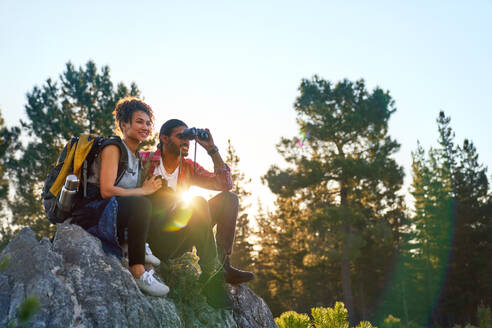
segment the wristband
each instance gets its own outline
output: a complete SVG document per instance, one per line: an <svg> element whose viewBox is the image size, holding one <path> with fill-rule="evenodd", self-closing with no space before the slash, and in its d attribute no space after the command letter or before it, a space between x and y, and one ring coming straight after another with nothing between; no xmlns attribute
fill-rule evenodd
<svg viewBox="0 0 492 328"><path fill-rule="evenodd" d="M207 151L207 153L211 156L218 152L218 150L217 146L214 146L213 148Z"/></svg>

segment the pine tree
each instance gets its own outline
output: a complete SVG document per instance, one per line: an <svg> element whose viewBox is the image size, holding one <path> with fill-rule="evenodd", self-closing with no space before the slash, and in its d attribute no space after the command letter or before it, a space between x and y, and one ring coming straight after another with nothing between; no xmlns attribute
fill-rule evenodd
<svg viewBox="0 0 492 328"><path fill-rule="evenodd" d="M5 210L8 199L10 187L9 182L5 175L6 171L6 164L9 158L13 157L15 153L15 141L18 137L20 133L19 128L7 128L0 110L0 214L2 218L0 221L0 250L8 243L13 236L13 230L8 221L8 217Z"/></svg>
<svg viewBox="0 0 492 328"><path fill-rule="evenodd" d="M305 245L309 237L307 233L306 220L299 219L302 213L294 199L287 197L278 197L276 201L277 209L272 213L263 213L261 206L256 219L259 231L257 231L259 251L255 264L255 270L257 277L252 283L253 289L265 299L274 315L278 315L286 310L293 309L301 311L309 310L309 306L317 299L325 299L327 295L332 296L330 286L334 285L325 279L314 279L313 272L326 277L326 271L322 270L324 262L315 256L308 257Z"/></svg>
<svg viewBox="0 0 492 328"><path fill-rule="evenodd" d="M450 118L440 111L437 121L439 134L438 147L430 149L426 154L420 144L413 154L413 186L412 194L415 199L415 214L413 221L416 233L413 242L415 248L412 266L415 273L413 277L421 277L408 282L414 292L414 301L411 305L413 316L422 324L428 324L427 319L431 317L431 323L449 326L459 323L463 324L473 322L477 306L485 301L489 302L492 283L490 265L487 260L490 251L492 226L490 219L488 184L486 169L478 161L478 154L472 142L465 140L461 148L454 143L454 133L450 126ZM429 309L434 309L430 314Z"/></svg>
<svg viewBox="0 0 492 328"><path fill-rule="evenodd" d="M303 80L299 88L300 94L295 103L299 126L309 137L303 145L297 138L288 139L283 138L278 146L278 151L290 166L286 170L273 165L264 177L271 190L280 197L289 198L301 213L295 218L300 221L305 220L308 234L304 236L304 250L310 255L323 261L338 262L344 302L348 309L351 323L355 324L358 311L354 305L362 303L362 298L366 298L366 303L371 304L370 296L363 291L358 300L354 300L354 289L351 283L355 277L354 266L363 263L364 252L371 248L371 255L378 251L392 246L392 218L402 202L396 192L402 187L403 170L391 157L399 148L399 144L388 136L388 121L394 110L394 103L389 93L377 88L371 92L366 91L364 80L353 82L344 80L334 85L316 76L311 80ZM386 280L387 268L379 268L381 274L376 277L381 285Z"/></svg>
<svg viewBox="0 0 492 328"><path fill-rule="evenodd" d="M5 204L8 199L9 187L10 187L8 181L5 176L6 170L6 163L10 157L12 157L15 152L15 145L14 141L19 137L20 132L19 128L14 128L16 127L10 129L5 126L5 123L0 110L0 213L3 212Z"/></svg>
<svg viewBox="0 0 492 328"><path fill-rule="evenodd" d="M49 235L53 228L45 217L41 197L41 191L45 178L55 162L61 150L68 140L83 133L89 133L106 136L113 134L114 125L112 115L116 102L121 98L127 96L138 96L140 92L134 82L129 89L123 83L119 83L115 88L111 80L109 67L104 65L99 73L94 62L90 61L83 67L75 68L70 62L66 64L65 70L59 77L59 82L48 78L42 87L35 86L27 95L27 104L25 108L28 120L21 122L22 130L27 133L28 141L24 146L19 141L17 145L22 155L18 158L10 158L6 168L13 180L16 190L15 196L9 203L14 223L21 226L29 225L38 235L43 236Z"/></svg>
<svg viewBox="0 0 492 328"><path fill-rule="evenodd" d="M479 163L477 150L472 142L465 139L462 146L456 149L457 161L454 171L454 183L455 215L453 240L447 280L445 285L441 305L441 312L454 314L453 323L475 322L474 313L480 304L490 304L492 291L491 287L492 283L490 267L487 257L489 249L483 246L491 243L492 239L489 234L483 233L485 230L491 232L490 216L487 205L488 199L488 180L486 174L487 169Z"/></svg>

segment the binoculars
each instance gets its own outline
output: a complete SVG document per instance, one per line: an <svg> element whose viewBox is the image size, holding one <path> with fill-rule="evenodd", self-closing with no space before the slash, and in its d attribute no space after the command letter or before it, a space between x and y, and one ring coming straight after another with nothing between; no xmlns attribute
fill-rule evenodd
<svg viewBox="0 0 492 328"><path fill-rule="evenodd" d="M209 139L209 135L206 130L193 127L192 128L188 128L183 131L183 132L179 134L180 139L190 140L194 140L196 136L197 138L201 140L207 140Z"/></svg>

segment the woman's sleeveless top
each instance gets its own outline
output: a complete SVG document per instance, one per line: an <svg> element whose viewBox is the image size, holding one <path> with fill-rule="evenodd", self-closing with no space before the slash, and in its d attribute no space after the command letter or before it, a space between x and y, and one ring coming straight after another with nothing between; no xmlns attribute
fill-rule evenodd
<svg viewBox="0 0 492 328"><path fill-rule="evenodd" d="M128 154L128 166L119 182L115 185L127 189L132 188L136 188L138 181L140 166L140 157L132 153L125 143L121 141ZM93 162L90 168L90 173L87 182L96 185L99 189L100 170L101 166L101 161L98 155Z"/></svg>
<svg viewBox="0 0 492 328"><path fill-rule="evenodd" d="M128 153L128 167L120 181L115 185L126 189L135 188L137 187L138 180L139 174L140 163L140 159L137 154L132 153L125 143L123 142Z"/></svg>

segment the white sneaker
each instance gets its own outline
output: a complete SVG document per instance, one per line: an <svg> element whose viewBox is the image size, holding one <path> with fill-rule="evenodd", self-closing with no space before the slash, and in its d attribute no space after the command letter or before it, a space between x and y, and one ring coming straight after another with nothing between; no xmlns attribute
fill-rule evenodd
<svg viewBox="0 0 492 328"><path fill-rule="evenodd" d="M148 243L145 243L145 263L147 263L153 265L154 267L158 267L160 265L161 261L155 256L152 253Z"/></svg>
<svg viewBox="0 0 492 328"><path fill-rule="evenodd" d="M139 279L136 279L137 286L139 287L141 291L149 295L153 296L162 297L167 295L169 291L169 287L155 279L153 275L155 270L151 270L143 273Z"/></svg>

